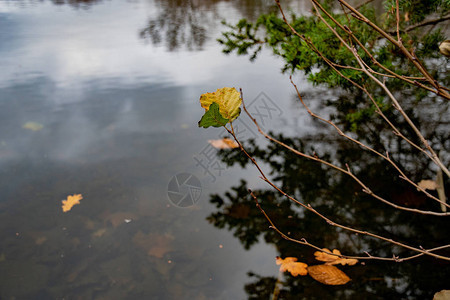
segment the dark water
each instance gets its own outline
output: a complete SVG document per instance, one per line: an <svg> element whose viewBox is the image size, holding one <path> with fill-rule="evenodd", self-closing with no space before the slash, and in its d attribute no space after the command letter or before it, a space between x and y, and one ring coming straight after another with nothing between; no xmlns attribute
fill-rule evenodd
<svg viewBox="0 0 450 300"><path fill-rule="evenodd" d="M306 120L306 115L293 100L292 88L287 77L279 72L283 63L264 52L254 64L245 57L225 56L215 39L220 36L222 19L232 22L244 17L251 19L272 9L272 1L117 1L1 1L0 8L0 299L268 299L274 290L279 274L275 256L295 256L310 262L313 251L283 241L268 229L268 224L248 199L247 186L267 194L269 207L284 207L286 226L299 232L312 231L318 244L344 249L349 246L349 236L318 224L319 221L288 205L267 189L253 168L242 169L234 163L240 160L210 148L207 141L225 136L221 129L199 129L196 124L203 112L198 102L199 95L226 86L241 87L252 112L260 112L264 125L292 136L318 135L324 129ZM444 288L448 288L449 264L425 260L404 265L372 262L346 269L353 282L343 287L326 287L308 277L284 279L280 299L385 298L427 297ZM352 189L356 187L329 178L322 170L294 159L280 150L263 149L262 165L289 188L296 184L310 191L307 196L327 207L327 195L346 198L337 185ZM179 173L189 173L199 179L200 197L194 196L196 204L185 208L176 207L168 197L169 182ZM72 194L82 194L83 199L68 212L62 213L61 200ZM386 225L393 220L378 212L386 207L368 207L362 220L353 220L363 226L375 211ZM438 243L448 237L448 222L439 220L434 224ZM333 97L330 92L322 90L316 95L302 78L298 78L300 87L314 98ZM244 122L239 125L243 139L257 138L256 131ZM304 11L308 5L295 3L293 10ZM300 165L300 169L279 168L280 161L289 166ZM409 225L402 214L403 226Z"/></svg>

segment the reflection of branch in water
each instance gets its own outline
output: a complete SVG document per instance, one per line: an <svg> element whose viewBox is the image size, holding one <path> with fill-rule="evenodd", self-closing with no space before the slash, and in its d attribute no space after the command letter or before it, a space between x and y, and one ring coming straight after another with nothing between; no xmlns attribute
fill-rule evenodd
<svg viewBox="0 0 450 300"><path fill-rule="evenodd" d="M69 5L73 7L80 8L88 8L94 4L97 4L103 1L101 0L52 0L53 3L57 5Z"/></svg>
<svg viewBox="0 0 450 300"><path fill-rule="evenodd" d="M184 44L188 50L201 50L207 38L206 31L206 27L208 24L206 15L192 0L186 1L170 0L157 6L162 7L162 12L154 19L149 20L147 27L140 31L140 37L145 40L150 40L153 45L158 45L164 42L169 51L173 51L177 50Z"/></svg>

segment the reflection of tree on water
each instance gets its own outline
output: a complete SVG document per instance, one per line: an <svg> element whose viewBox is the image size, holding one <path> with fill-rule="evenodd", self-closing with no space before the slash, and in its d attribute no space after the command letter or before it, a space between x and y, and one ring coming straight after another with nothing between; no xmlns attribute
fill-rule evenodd
<svg viewBox="0 0 450 300"><path fill-rule="evenodd" d="M153 44L157 45L164 41L169 51L177 50L182 45L186 45L187 49L192 50L201 50L206 39L206 30L207 24L205 11L200 9L198 1L188 0L190 1L172 0L168 1L157 1L161 11L156 18L149 20L147 27L140 32L141 39L150 40Z"/></svg>
<svg viewBox="0 0 450 300"><path fill-rule="evenodd" d="M57 5L68 5L79 8L87 8L94 4L96 4L101 2L104 0L52 0L53 3Z"/></svg>
<svg viewBox="0 0 450 300"><path fill-rule="evenodd" d="M246 147L258 161L266 163L271 167L271 176L278 186L304 203L308 203L326 216L332 217L336 222L360 229L378 233L392 239L426 248L447 244L450 231L450 221L445 217L433 217L400 211L377 201L361 191L361 187L349 177L329 169L315 162L303 158L276 144L270 144L266 149L249 142ZM434 293L448 287L442 279L450 275L449 263L429 258L421 258L403 263L383 262L373 260L365 261L365 265L342 268L354 280L343 287L325 287L308 277L295 278L289 275L285 276L279 299L298 299L300 295L307 299L344 299L431 298ZM320 157L343 165L347 163L352 167L352 171L376 193L397 204L408 207L439 211L439 204L428 199L397 176L396 171L378 158L350 144L330 138L332 134L322 136L290 138L280 135L275 138L306 153L317 152ZM331 226L311 213L304 210L274 191L265 189L255 191L262 206L281 231L296 239L306 238L310 243L331 249L336 248L346 253L360 254L367 250L371 255L390 257L394 254L404 257L412 254L407 250L365 236L358 236ZM210 201L219 209L207 218L216 227L230 229L247 250L263 236L266 242L276 245L281 257L293 256L308 264L314 264L313 249L284 240L273 230L268 229L268 222L255 206L247 191L247 186L244 181L224 196L212 195ZM377 150L384 150L384 145L397 145L397 150L389 154L401 168L406 169L411 179L417 182L425 178L435 178L435 172L424 155L404 145L395 136L382 133L382 143L379 139L380 132L374 124L367 123L359 126L358 135ZM268 299L278 279L251 274L255 281L244 286L250 299ZM240 151L221 152L222 160L230 165L237 164L244 166L249 162ZM436 148L445 149L448 138L448 131L436 130L430 137L433 142L441 145ZM422 123L422 127L436 128L445 123L436 113L435 118ZM447 179L446 194L450 188ZM341 110L336 116L344 116Z"/></svg>
<svg viewBox="0 0 450 300"><path fill-rule="evenodd" d="M160 11L156 17L149 20L146 27L139 32L141 39L150 41L153 45L159 45L163 42L169 51L177 50L184 45L189 50L201 50L209 37L208 32L212 26L217 25L219 20L225 17L218 10L218 4L225 2L229 5L236 7L236 12L251 20L255 19L262 13L266 13L275 7L273 0L259 1L255 0L235 1L228 1L208 0L204 1L196 0L189 0L185 1L177 0L169 0L167 1L155 0L156 5ZM292 1L285 1L288 3Z"/></svg>

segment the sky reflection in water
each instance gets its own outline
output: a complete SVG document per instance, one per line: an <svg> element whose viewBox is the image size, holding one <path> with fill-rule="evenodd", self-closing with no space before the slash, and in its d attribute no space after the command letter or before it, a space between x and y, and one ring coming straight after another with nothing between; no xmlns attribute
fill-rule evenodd
<svg viewBox="0 0 450 300"><path fill-rule="evenodd" d="M280 62L264 54L256 64L249 63L246 57L224 56L215 40L221 29L220 18L232 20L240 18L236 3L214 2L200 6L206 32L204 42L193 52L183 45L171 50L163 43L152 43L139 35L165 8L166 2L142 1L98 1L86 4L57 5L51 2L17 1L0 1L0 211L1 225L0 270L1 298L34 299L56 298L105 299L234 299L244 297L243 284L249 269L267 275L277 275L277 269L272 260L277 251L263 243L247 252L230 233L213 227L204 219L213 209L208 202L210 192L224 192L242 176L256 174L251 170L244 174L238 169L227 169L215 182L196 165L193 159L207 144L207 140L223 136L223 131L196 128L202 112L198 102L199 94L225 86L242 87L249 100L263 91L276 100L284 114L289 114L291 88L286 77L279 74ZM203 190L201 201L193 208L179 209L170 206L167 197L167 185L171 177L180 172L191 172L201 179ZM70 213L62 214L60 201L73 193L81 193L85 198ZM22 127L29 121L43 125L42 129L34 131ZM250 0L248 12L254 11Z"/></svg>

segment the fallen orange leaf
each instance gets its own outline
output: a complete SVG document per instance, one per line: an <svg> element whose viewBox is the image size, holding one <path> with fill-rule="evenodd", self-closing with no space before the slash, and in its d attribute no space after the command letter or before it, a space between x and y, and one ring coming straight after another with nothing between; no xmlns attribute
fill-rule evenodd
<svg viewBox="0 0 450 300"><path fill-rule="evenodd" d="M71 210L74 205L80 204L80 200L83 199L82 195L80 194L75 194L73 195L69 195L67 198L67 200L62 200L62 208L63 212L66 212Z"/></svg>
<svg viewBox="0 0 450 300"><path fill-rule="evenodd" d="M307 267L307 270L312 278L324 284L329 285L341 285L345 284L351 280L345 273L334 266L328 265L315 265Z"/></svg>
<svg viewBox="0 0 450 300"><path fill-rule="evenodd" d="M276 257L276 264L281 266L280 267L280 271L283 272L290 272L294 277L300 275L307 275L307 269L308 265L304 263L300 262L297 262L297 258L293 257L286 257L285 259L279 258L281 257Z"/></svg>
<svg viewBox="0 0 450 300"><path fill-rule="evenodd" d="M338 249L334 249L332 252L328 249L326 248L321 249L326 252L330 252L330 253L337 254L333 255L319 251L317 251L314 253L316 260L323 261L327 265L333 265L337 264L348 265L354 265L359 261L356 259L352 259L340 258L339 256L335 256L337 255L341 255L340 251Z"/></svg>

